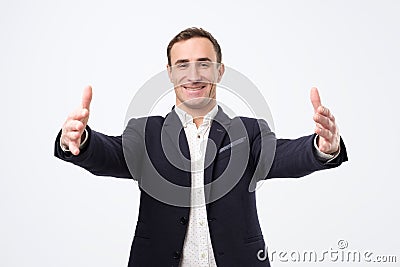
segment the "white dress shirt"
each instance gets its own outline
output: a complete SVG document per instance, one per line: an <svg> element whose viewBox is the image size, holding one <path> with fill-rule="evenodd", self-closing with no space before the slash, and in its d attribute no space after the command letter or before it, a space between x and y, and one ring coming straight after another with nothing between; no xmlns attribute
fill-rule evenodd
<svg viewBox="0 0 400 267"><path fill-rule="evenodd" d="M204 117L201 125L197 128L193 121L193 117L178 107L174 108L179 117L184 128L189 147L191 160L191 205L187 231L185 238L181 262L181 267L217 267L214 255L209 231L206 207L205 203L204 184L204 161L208 137L210 131L211 123L218 110L218 106L216 104L213 109Z"/></svg>

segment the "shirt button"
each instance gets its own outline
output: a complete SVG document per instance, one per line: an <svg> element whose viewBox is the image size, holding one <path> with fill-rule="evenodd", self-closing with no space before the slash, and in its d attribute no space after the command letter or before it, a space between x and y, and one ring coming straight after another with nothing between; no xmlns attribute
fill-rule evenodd
<svg viewBox="0 0 400 267"><path fill-rule="evenodd" d="M204 259L206 255L204 254L206 253L202 253L201 256L203 259Z"/></svg>
<svg viewBox="0 0 400 267"><path fill-rule="evenodd" d="M182 225L186 225L188 220L187 219L186 217L182 217L180 218L180 222Z"/></svg>
<svg viewBox="0 0 400 267"><path fill-rule="evenodd" d="M175 251L173 254L173 258L175 259L179 259L181 255L180 251Z"/></svg>

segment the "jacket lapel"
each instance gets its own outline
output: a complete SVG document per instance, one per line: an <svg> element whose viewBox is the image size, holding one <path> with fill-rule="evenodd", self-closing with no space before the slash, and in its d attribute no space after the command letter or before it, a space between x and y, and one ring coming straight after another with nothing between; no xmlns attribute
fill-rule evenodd
<svg viewBox="0 0 400 267"><path fill-rule="evenodd" d="M205 195L206 203L208 203L210 199L210 196L212 188L210 185L206 185L213 181L213 172L215 163L215 159L220 148L221 148L223 140L229 129L231 122L231 120L219 105L218 111L212 122L207 145L204 164L205 168L204 173Z"/></svg>
<svg viewBox="0 0 400 267"><path fill-rule="evenodd" d="M166 155L169 162L179 169L184 170L187 175L185 181L176 181L181 185L189 187L191 186L191 174L190 153L188 144L185 133L181 122L178 116L175 111L171 111L166 117L164 123L161 135L162 143L164 147L163 151Z"/></svg>

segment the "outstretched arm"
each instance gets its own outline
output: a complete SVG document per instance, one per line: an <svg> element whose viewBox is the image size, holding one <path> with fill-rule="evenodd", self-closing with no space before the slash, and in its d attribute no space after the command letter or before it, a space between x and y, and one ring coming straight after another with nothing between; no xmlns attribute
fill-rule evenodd
<svg viewBox="0 0 400 267"><path fill-rule="evenodd" d="M110 176L124 178L133 178L128 168L125 160L122 142L122 136L108 136L90 129L88 125L90 103L92 99L92 88L88 86L84 88L81 106L68 116L59 133L56 139L54 153L56 157L84 168L94 174L102 176ZM134 149L140 152L140 137L136 134L130 134L137 139L129 138L133 143ZM130 132L136 133L132 129Z"/></svg>

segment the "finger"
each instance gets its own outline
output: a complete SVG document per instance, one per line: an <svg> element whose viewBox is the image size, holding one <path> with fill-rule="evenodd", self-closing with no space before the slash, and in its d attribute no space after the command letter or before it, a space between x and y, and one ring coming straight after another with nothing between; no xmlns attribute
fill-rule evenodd
<svg viewBox="0 0 400 267"><path fill-rule="evenodd" d="M313 118L315 122L324 126L325 126L329 125L330 121L329 123L330 119L329 118L325 116L318 113L317 113L315 114L314 114Z"/></svg>
<svg viewBox="0 0 400 267"><path fill-rule="evenodd" d="M70 132L69 132L65 134L65 138L70 141L77 142L81 140L82 132L76 131L72 131Z"/></svg>
<svg viewBox="0 0 400 267"><path fill-rule="evenodd" d="M318 90L316 87L312 87L311 89L310 96L311 101L315 112L317 112L318 107L321 106L321 102Z"/></svg>
<svg viewBox="0 0 400 267"><path fill-rule="evenodd" d="M85 109L89 110L91 101L92 99L92 87L89 85L84 88L82 98L82 108Z"/></svg>
<svg viewBox="0 0 400 267"><path fill-rule="evenodd" d="M68 119L71 120L80 120L87 119L89 115L89 110L85 108L78 108L70 114L69 113Z"/></svg>
<svg viewBox="0 0 400 267"><path fill-rule="evenodd" d="M323 128L316 127L315 129L315 133L318 134L318 135L326 140L330 141L333 140L334 134L335 133L327 129Z"/></svg>
<svg viewBox="0 0 400 267"><path fill-rule="evenodd" d="M325 116L329 117L333 117L333 116L330 111L327 107L321 105L321 106L318 107L316 111L316 113L318 113Z"/></svg>
<svg viewBox="0 0 400 267"><path fill-rule="evenodd" d="M325 122L324 125L324 127L329 127L329 128L333 127L337 127L336 126L335 118L328 108L324 107L325 106L320 106L317 110L316 114L314 116L314 121L318 123L321 122ZM324 119L327 118L328 120Z"/></svg>
<svg viewBox="0 0 400 267"><path fill-rule="evenodd" d="M68 121L67 121L64 127L65 131L69 132L70 131L83 131L83 130L85 126L81 121L77 120L70 120Z"/></svg>
<svg viewBox="0 0 400 267"><path fill-rule="evenodd" d="M78 155L80 151L79 150L79 146L78 142L70 141L69 144L69 146L68 146L71 153L76 156L77 155Z"/></svg>
<svg viewBox="0 0 400 267"><path fill-rule="evenodd" d="M331 121L335 122L335 118L329 109L323 106L320 106L317 110L318 111L315 113L321 114L323 116L328 117Z"/></svg>
<svg viewBox="0 0 400 267"><path fill-rule="evenodd" d="M325 116L319 114L315 114L313 118L316 123L317 127L324 128L333 131L335 130L335 122L334 122L329 118Z"/></svg>

